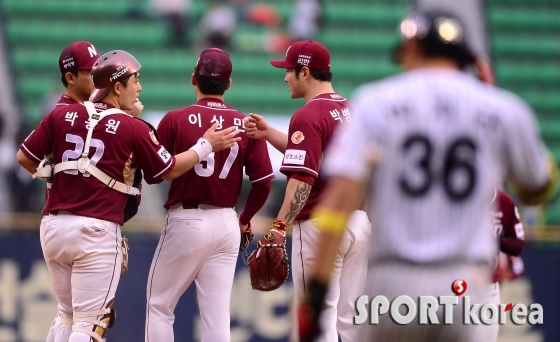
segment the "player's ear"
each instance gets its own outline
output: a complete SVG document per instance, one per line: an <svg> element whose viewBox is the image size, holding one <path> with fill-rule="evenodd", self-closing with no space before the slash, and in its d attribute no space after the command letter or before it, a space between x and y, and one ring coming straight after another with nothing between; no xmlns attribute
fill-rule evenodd
<svg viewBox="0 0 560 342"><path fill-rule="evenodd" d="M72 72L69 72L65 73L65 78L68 84L75 84L75 81L76 77Z"/></svg>
<svg viewBox="0 0 560 342"><path fill-rule="evenodd" d="M230 77L226 86L225 90L227 90L231 87L232 81L232 80Z"/></svg>
<svg viewBox="0 0 560 342"><path fill-rule="evenodd" d="M198 85L197 84L196 78L194 73L192 73L191 76L191 84L194 86Z"/></svg>
<svg viewBox="0 0 560 342"><path fill-rule="evenodd" d="M117 82L113 85L113 89L114 89L116 94L119 95L120 95L121 91L121 86L123 85L119 82Z"/></svg>
<svg viewBox="0 0 560 342"><path fill-rule="evenodd" d="M310 74L310 71L308 67L304 66L301 71L303 79L305 80L305 79L309 78Z"/></svg>

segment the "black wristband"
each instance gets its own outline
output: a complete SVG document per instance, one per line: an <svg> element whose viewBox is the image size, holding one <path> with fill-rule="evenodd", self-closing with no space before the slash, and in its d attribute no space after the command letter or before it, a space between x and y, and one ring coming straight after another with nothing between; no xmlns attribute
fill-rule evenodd
<svg viewBox="0 0 560 342"><path fill-rule="evenodd" d="M315 278L311 278L307 285L306 292L307 299L310 306L313 312L314 318L318 317L323 307L326 294L327 290L327 286L316 279Z"/></svg>

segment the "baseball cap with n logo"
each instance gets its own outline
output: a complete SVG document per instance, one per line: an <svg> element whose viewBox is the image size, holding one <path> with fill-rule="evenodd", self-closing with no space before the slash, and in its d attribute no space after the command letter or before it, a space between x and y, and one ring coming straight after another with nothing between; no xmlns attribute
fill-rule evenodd
<svg viewBox="0 0 560 342"><path fill-rule="evenodd" d="M91 70L94 64L99 57L98 53L93 44L87 41L77 41L79 42L74 42L64 48L59 57L59 67L62 74L76 70Z"/></svg>
<svg viewBox="0 0 560 342"><path fill-rule="evenodd" d="M294 68L298 66L306 66L311 69L326 70L330 70L330 54L327 48L323 45L315 41L309 40L305 40L301 41L298 41L292 44L287 50L285 60L271 60L270 62L272 66L279 68Z"/></svg>

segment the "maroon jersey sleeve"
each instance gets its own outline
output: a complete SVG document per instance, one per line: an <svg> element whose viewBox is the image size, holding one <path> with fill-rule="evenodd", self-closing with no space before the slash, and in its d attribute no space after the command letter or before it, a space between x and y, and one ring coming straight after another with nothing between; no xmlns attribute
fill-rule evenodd
<svg viewBox="0 0 560 342"><path fill-rule="evenodd" d="M498 191L498 208L502 215L501 222L502 220L502 235L500 241L500 250L508 255L519 256L523 250L524 244L524 233L522 224L519 219L518 211L513 201L509 195L502 191Z"/></svg>
<svg viewBox="0 0 560 342"><path fill-rule="evenodd" d="M170 112L165 115L160 121L157 128L158 138L161 144L173 155L177 154L174 149L174 145L173 143L176 139L176 132L177 130L175 125L177 121L173 118L173 114Z"/></svg>
<svg viewBox="0 0 560 342"><path fill-rule="evenodd" d="M142 120L135 118L133 121L135 144L135 161L144 172L145 179L148 184L152 184L161 182L163 176L172 170L175 164L175 159L162 143L160 144L157 133L153 127Z"/></svg>
<svg viewBox="0 0 560 342"><path fill-rule="evenodd" d="M259 140L249 139L248 143L249 151L246 155L247 157L245 163L245 173L253 184L273 179L274 175L270 159L266 142L264 139Z"/></svg>
<svg viewBox="0 0 560 342"><path fill-rule="evenodd" d="M247 155L245 166L245 171L251 182L251 188L243 211L238 218L242 224L248 224L253 216L259 211L266 201L270 191L272 179L275 177L271 165L267 147L265 139L259 140L249 139L250 152Z"/></svg>
<svg viewBox="0 0 560 342"><path fill-rule="evenodd" d="M288 139L288 143L280 171L285 174L289 175L294 172L307 174L315 178L319 177L319 170L322 158L324 137L328 132L325 131L313 110L317 106L304 106L297 111L292 118L289 126Z"/></svg>
<svg viewBox="0 0 560 342"><path fill-rule="evenodd" d="M52 133L52 112L43 118L37 127L25 140L20 146L20 150L29 158L40 162L45 156L52 152L52 140L53 142Z"/></svg>

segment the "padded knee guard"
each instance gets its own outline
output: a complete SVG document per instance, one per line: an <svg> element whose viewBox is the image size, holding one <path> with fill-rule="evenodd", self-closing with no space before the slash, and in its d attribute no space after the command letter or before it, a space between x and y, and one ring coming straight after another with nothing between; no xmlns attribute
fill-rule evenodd
<svg viewBox="0 0 560 342"><path fill-rule="evenodd" d="M73 331L84 333L92 337L95 342L105 342L105 337L108 329L112 328L116 319L116 311L112 308L113 300L111 300L105 309L95 311L83 312L78 312L74 311L73 320L74 323L79 322L85 322L93 325L93 329L89 330L87 328L79 327L74 328ZM98 319L99 315L102 317Z"/></svg>

